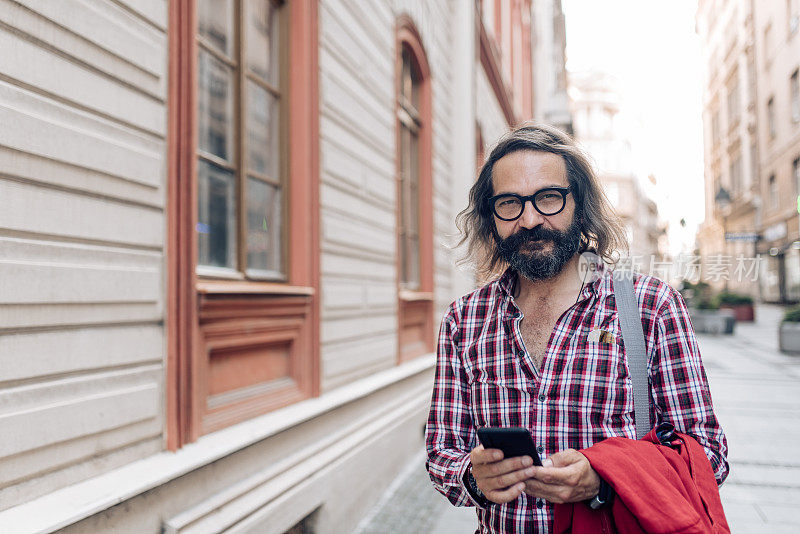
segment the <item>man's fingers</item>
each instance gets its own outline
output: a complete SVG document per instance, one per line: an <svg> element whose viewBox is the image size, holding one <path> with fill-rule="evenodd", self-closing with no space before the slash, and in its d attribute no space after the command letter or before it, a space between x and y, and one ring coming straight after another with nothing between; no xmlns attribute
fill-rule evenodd
<svg viewBox="0 0 800 534"><path fill-rule="evenodd" d="M524 483L526 484L524 492L534 497L541 498L553 503L561 503L566 502L568 496L567 493L570 488L560 485L555 485L547 484L535 479L529 479Z"/></svg>
<svg viewBox="0 0 800 534"><path fill-rule="evenodd" d="M525 489L525 483L519 483L511 487L503 490L490 491L485 495L488 499L496 503L506 503L517 499Z"/></svg>
<svg viewBox="0 0 800 534"><path fill-rule="evenodd" d="M531 477L529 469L522 469L494 477L485 478L485 485L490 489L502 489L510 487L519 482L523 482Z"/></svg>
<svg viewBox="0 0 800 534"><path fill-rule="evenodd" d="M570 485L575 483L580 473L580 465L573 464L566 467L540 467L536 466L532 467L532 477L546 484L555 484Z"/></svg>
<svg viewBox="0 0 800 534"><path fill-rule="evenodd" d="M470 459L473 466L488 464L499 461L503 459L503 452L497 449L484 449L482 445L480 445L471 451Z"/></svg>
<svg viewBox="0 0 800 534"><path fill-rule="evenodd" d="M581 461L585 456L573 449L565 449L567 450L560 451L548 457L550 458L552 467L564 467Z"/></svg>
<svg viewBox="0 0 800 534"><path fill-rule="evenodd" d="M499 477L506 474L525 469L526 468L532 466L532 459L526 456L524 457L516 457L489 464L483 464L477 466L473 464L473 475L476 479L480 478L490 478Z"/></svg>

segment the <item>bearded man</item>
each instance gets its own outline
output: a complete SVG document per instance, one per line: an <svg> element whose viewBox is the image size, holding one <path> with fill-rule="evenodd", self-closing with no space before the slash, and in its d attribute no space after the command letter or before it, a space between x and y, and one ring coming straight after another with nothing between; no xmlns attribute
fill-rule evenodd
<svg viewBox="0 0 800 534"><path fill-rule="evenodd" d="M488 284L454 302L443 316L438 342L435 383L426 433L427 469L435 487L457 506L476 506L482 532L549 532L552 528L554 503L595 502L604 483L580 450L613 436L636 439L632 386L612 284L611 266L625 247L625 234L587 159L568 134L544 125L525 125L504 136L492 150L470 192L470 204L459 216L459 227L480 275L496 275ZM713 412L711 397L698 346L683 299L674 288L654 277L633 273L633 283L644 332L650 388L650 427L665 422L699 442L709 460L718 485L728 474L726 438ZM534 466L530 457L503 458L501 452L478 445L477 427L523 427L530 432L544 466Z"/></svg>

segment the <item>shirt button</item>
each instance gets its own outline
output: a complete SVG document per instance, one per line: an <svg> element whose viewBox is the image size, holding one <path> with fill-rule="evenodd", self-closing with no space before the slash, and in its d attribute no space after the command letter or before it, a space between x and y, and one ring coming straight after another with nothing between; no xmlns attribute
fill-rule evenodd
<svg viewBox="0 0 800 534"><path fill-rule="evenodd" d="M537 499L536 504L537 507L539 508L543 508L544 504L544 501L541 499Z"/></svg>
<svg viewBox="0 0 800 534"><path fill-rule="evenodd" d="M545 395L541 394L540 396L539 394L538 400L541 402L545 402L546 398Z"/></svg>
<svg viewBox="0 0 800 534"><path fill-rule="evenodd" d="M537 448L537 452L540 454L541 454L545 451L544 450L543 446L538 446Z"/></svg>

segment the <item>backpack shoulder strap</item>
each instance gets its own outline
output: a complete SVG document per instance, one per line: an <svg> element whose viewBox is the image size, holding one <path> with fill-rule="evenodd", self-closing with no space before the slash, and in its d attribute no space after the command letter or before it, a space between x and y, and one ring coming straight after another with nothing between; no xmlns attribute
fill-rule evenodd
<svg viewBox="0 0 800 534"><path fill-rule="evenodd" d="M633 386L633 393L636 435L637 439L644 437L650 430L650 393L647 364L646 345L641 320L641 316L634 290L632 272L618 272L614 270L613 275L613 286L618 315L621 325L626 355Z"/></svg>

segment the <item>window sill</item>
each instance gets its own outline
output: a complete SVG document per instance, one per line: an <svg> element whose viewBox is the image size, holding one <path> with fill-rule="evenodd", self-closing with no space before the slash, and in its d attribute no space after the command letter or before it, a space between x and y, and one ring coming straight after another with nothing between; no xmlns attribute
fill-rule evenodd
<svg viewBox="0 0 800 534"><path fill-rule="evenodd" d="M433 292L426 292L406 290L400 290L398 295L400 300L409 302L420 301L434 301L434 296Z"/></svg>
<svg viewBox="0 0 800 534"><path fill-rule="evenodd" d="M215 280L198 280L197 285L197 289L198 293L211 295L216 294L269 294L292 295L302 295L309 296L314 295L315 291L313 287L299 286L292 286L284 284L265 282L241 281Z"/></svg>

